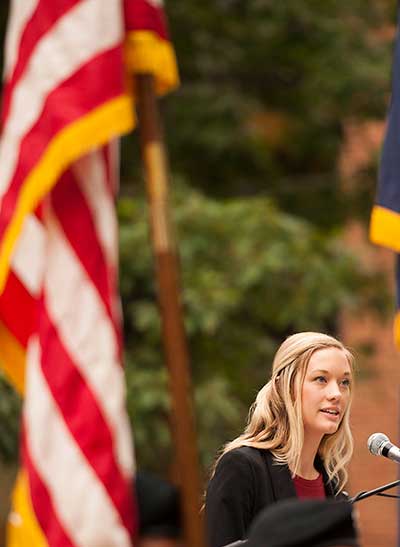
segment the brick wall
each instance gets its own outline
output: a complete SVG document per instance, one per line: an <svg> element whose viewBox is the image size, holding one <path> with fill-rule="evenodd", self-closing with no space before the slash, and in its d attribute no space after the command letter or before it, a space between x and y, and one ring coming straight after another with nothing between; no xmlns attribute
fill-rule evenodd
<svg viewBox="0 0 400 547"><path fill-rule="evenodd" d="M354 456L350 468L350 479L348 487L351 495L363 490L368 490L395 480L400 477L400 466L382 457L376 457L370 454L367 448L367 439L373 432L384 432L396 444L400 443L399 397L400 389L400 371L399 354L393 345L392 316L384 320L378 317L360 312L351 316L343 315L341 322L341 337L345 343L354 349L358 358L356 363L358 368L352 418L352 426L355 442ZM374 496L357 504L358 509L363 547L397 547L397 514L399 501ZM375 248L367 241L367 233L360 226L354 225L348 228L347 245L373 267L387 273L389 285L393 284L393 252ZM371 348L370 356L361 350L367 347ZM391 490L387 493L397 493Z"/></svg>
<svg viewBox="0 0 400 547"><path fill-rule="evenodd" d="M387 320L359 311L351 316L345 313L341 320L341 338L356 351L358 370L352 417L352 422L355 445L354 455L350 468L350 479L348 487L351 495L363 490L368 490L397 479L400 475L400 466L382 457L371 456L367 448L367 439L373 432L384 432L396 444L400 443L399 395L400 391L400 355L394 347L392 329L392 317L388 316ZM384 124L380 121L369 121L357 124L353 122L346 125L345 138L339 165L344 181L344 191L351 183L351 177L370 163L371 159L379 152L384 132ZM382 498L374 496L357 504L363 547L400 547L397 537L398 519L397 515L399 503L395 500ZM368 268L385 273L389 287L394 290L393 253L373 246L368 240L367 228L355 222L349 225L344 239L347 247L353 251ZM372 350L369 355L361 350L368 347Z"/></svg>
<svg viewBox="0 0 400 547"><path fill-rule="evenodd" d="M399 405L399 358L393 347L391 324L378 324L374 318L366 317L354 321L347 319L344 323L347 333L343 335L347 343L356 347L360 341L364 342L368 340L376 344L376 352L367 365L361 357L359 364L359 379L356 386L356 392L352 415L352 422L355 445L354 455L350 468L349 490L352 495L361 490L368 490L397 479L400 471L400 466L384 458L372 456L367 450L366 443L369 435L375 432L385 432L395 444L399 441L398 413ZM363 547L397 547L397 501L376 496L358 503ZM368 378L363 378L363 366L368 368Z"/></svg>

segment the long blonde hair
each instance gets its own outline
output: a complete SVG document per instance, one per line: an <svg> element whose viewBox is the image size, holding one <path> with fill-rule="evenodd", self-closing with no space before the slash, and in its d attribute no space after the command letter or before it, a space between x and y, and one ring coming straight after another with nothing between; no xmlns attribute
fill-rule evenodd
<svg viewBox="0 0 400 547"><path fill-rule="evenodd" d="M276 353L272 367L272 373L270 381L262 387L250 408L247 426L242 434L224 447L216 465L223 454L240 446L247 446L269 450L279 464L287 464L293 475L298 472L304 439L304 433L301 398L301 392L309 361L312 355L320 349L337 348L344 352L352 372L354 368L354 358L350 351L340 341L326 334L310 332L293 334L283 342ZM338 492L342 490L347 480L346 466L352 456L353 442L349 422L349 416L352 394L349 403L337 431L330 435L325 435L320 444L318 453L324 464L329 480L334 481ZM298 376L300 381L295 381Z"/></svg>

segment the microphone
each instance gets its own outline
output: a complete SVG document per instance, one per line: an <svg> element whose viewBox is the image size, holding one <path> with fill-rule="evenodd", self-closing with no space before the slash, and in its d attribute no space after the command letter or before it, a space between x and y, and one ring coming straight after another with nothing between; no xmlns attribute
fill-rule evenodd
<svg viewBox="0 0 400 547"><path fill-rule="evenodd" d="M379 456L383 456L388 458L397 463L400 463L400 448L392 444L389 439L385 434L381 433L373 433L369 438L367 442L369 451L374 455Z"/></svg>

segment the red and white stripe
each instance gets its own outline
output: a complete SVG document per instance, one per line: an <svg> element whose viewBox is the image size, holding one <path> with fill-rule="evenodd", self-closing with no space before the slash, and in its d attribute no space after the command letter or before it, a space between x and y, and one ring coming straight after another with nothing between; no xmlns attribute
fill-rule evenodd
<svg viewBox="0 0 400 547"><path fill-rule="evenodd" d="M110 188L109 165L107 150L94 152L65 174L43 205L43 221L34 216L30 217L20 238L13 264L13 272L31 296L36 307L37 333L29 340L24 417L24 463L29 479L33 509L50 546L69 545L87 547L130 546L135 514L130 498L133 467L131 435L124 406L125 394L123 371L120 362L120 315L113 313L117 269L115 248L110 245L116 242L116 221L113 206L114 195ZM107 212L101 224L92 183L99 201ZM29 247L42 262L31 269Z"/></svg>
<svg viewBox="0 0 400 547"><path fill-rule="evenodd" d="M11 58L7 67L8 81L3 102L3 127L0 148L1 169L0 174L0 193L2 197L0 213L0 239L14 208L26 177L39 161L50 141L66 127L105 102L121 95L125 88L122 64L122 45L124 38L124 25L122 8L120 0L65 0L54 2L39 0L32 10L32 0L14 2L23 5L28 3L30 16L23 29L20 21L12 35L17 35L8 40L8 46L15 46L11 53L6 52L6 58ZM12 54L19 36L18 57ZM92 77L100 73L107 74L107 80Z"/></svg>
<svg viewBox="0 0 400 547"><path fill-rule="evenodd" d="M169 40L169 35L166 18L163 8L163 0L124 0L125 16L125 23L127 32L144 31L148 31L152 32L162 40Z"/></svg>
<svg viewBox="0 0 400 547"><path fill-rule="evenodd" d="M178 79L173 51L168 42L168 33L161 0L13 0L7 36L2 103L0 155L0 285L5 284L0 300L0 337L8 363L8 373L15 362L13 380L23 391L24 357L26 353L25 395L21 452L34 516L50 547L130 547L137 523L132 497L133 447L125 406L124 374L121 364L121 310L118 296L117 231L114 202L118 184L118 147L114 138L130 129L133 118L127 93L123 43L128 33L129 52L143 55L139 63L133 55L131 70L154 71L158 90L163 93L176 86ZM144 39L135 50L135 34ZM153 69L150 61L153 57L159 61Z"/></svg>
<svg viewBox="0 0 400 547"><path fill-rule="evenodd" d="M31 214L26 217L22 231L17 242L5 288L0 296L0 318L3 326L9 333L20 352L21 360L27 348L28 341L33 332L37 313L37 303L42 287L43 272L46 241L45 231L38 214ZM23 363L18 363L19 367L24 367ZM0 345L0 353L2 348Z"/></svg>
<svg viewBox="0 0 400 547"><path fill-rule="evenodd" d="M92 151L67 169L35 211L27 216L15 248L5 289L0 298L1 320L27 354L21 453L35 517L50 547L130 547L136 527L136 516L132 499L133 447L125 405L124 373L121 364L121 314L117 288L118 268L117 224L114 203L118 177L116 142ZM0 154L0 241L6 231L16 205L24 190L25 181L55 137L65 128L93 110L124 94L124 74L122 64L122 45L124 37L123 0L14 0L8 33L5 69L6 86L3 104ZM107 75L100 80L92 75L101 73Z"/></svg>
<svg viewBox="0 0 400 547"><path fill-rule="evenodd" d="M13 72L18 58L19 46L23 32L27 23L36 9L39 0L26 0L22 2L12 2L10 8L10 14L8 28L7 27L6 46L5 48L7 53L5 60L4 71L4 80L8 81Z"/></svg>

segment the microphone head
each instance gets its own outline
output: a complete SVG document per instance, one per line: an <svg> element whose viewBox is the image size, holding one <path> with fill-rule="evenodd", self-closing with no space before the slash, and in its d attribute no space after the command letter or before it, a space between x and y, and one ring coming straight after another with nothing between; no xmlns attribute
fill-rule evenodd
<svg viewBox="0 0 400 547"><path fill-rule="evenodd" d="M369 437L367 442L368 448L369 450L372 454L377 456L382 455L382 449L387 442L390 442L388 437L385 434L381 433L374 433Z"/></svg>

